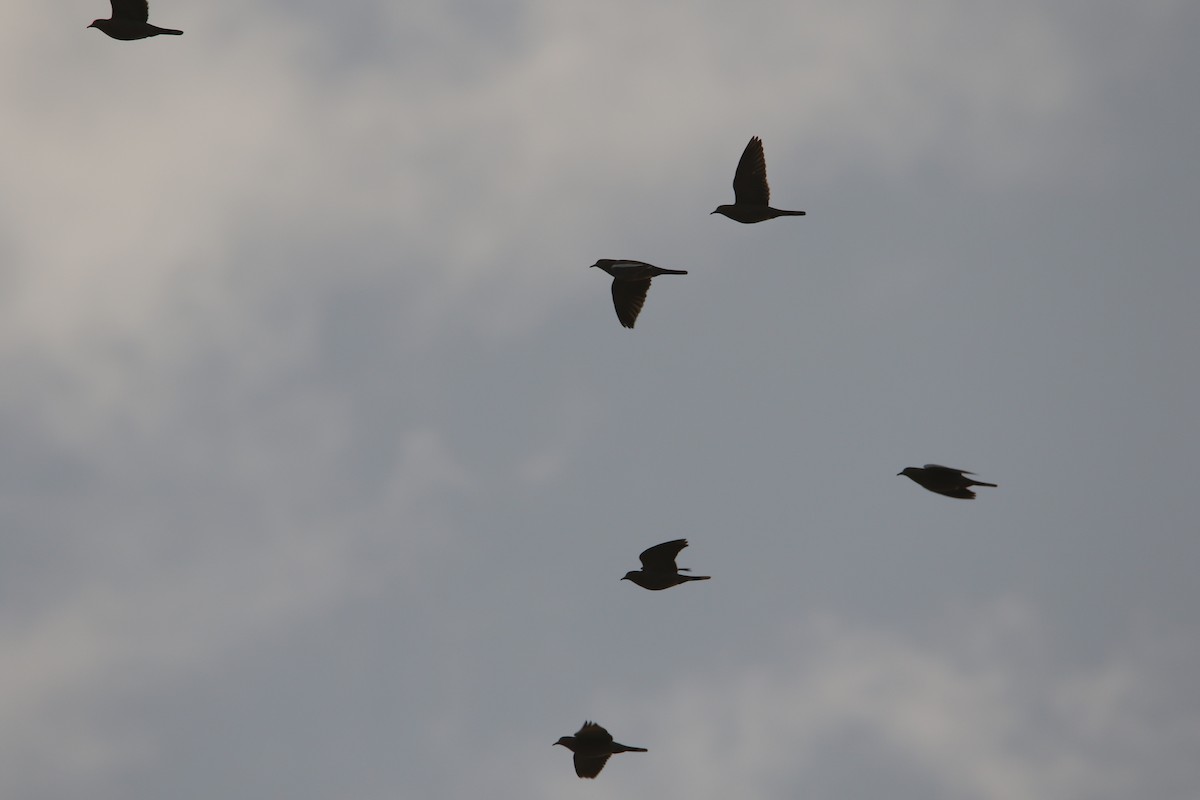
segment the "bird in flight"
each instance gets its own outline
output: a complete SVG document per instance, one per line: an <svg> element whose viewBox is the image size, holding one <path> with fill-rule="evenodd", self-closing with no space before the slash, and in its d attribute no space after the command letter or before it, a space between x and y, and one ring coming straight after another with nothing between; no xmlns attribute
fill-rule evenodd
<svg viewBox="0 0 1200 800"><path fill-rule="evenodd" d="M612 754L627 752L649 752L644 748L627 746L616 742L606 729L592 721L586 721L574 736L563 736L554 744L563 746L572 751L576 775L581 778L596 778Z"/></svg>
<svg viewBox="0 0 1200 800"><path fill-rule="evenodd" d="M896 475L905 475L929 491L950 497L962 499L973 499L977 496L970 486L998 487L996 484L977 481L967 476L975 474L968 471L948 467L936 464L926 464L923 468L907 467Z"/></svg>
<svg viewBox="0 0 1200 800"><path fill-rule="evenodd" d="M183 35L181 30L162 28L148 23L148 0L110 0L112 12L111 19L96 19L87 27L99 29L109 37L120 40L136 40L164 34L169 35Z"/></svg>
<svg viewBox="0 0 1200 800"><path fill-rule="evenodd" d="M689 545L686 539L678 539L650 547L641 553L639 557L642 564L642 569L629 571L621 580L629 580L645 589L658 591L690 581L708 580L711 576L695 576L678 574L688 569L676 567L676 559L680 551Z"/></svg>
<svg viewBox="0 0 1200 800"><path fill-rule="evenodd" d="M771 208L769 204L769 188L767 180L764 151L761 139L756 136L751 138L742 155L735 173L733 184L735 195L735 203L718 206L711 214L719 213L740 223L749 224L771 219L781 216L804 216L806 211L793 211Z"/></svg>
<svg viewBox="0 0 1200 800"><path fill-rule="evenodd" d="M653 277L666 274L685 275L687 271L660 268L645 262L620 259L600 259L590 267L599 267L613 277L612 290L613 303L619 320L624 327L632 329L642 309Z"/></svg>

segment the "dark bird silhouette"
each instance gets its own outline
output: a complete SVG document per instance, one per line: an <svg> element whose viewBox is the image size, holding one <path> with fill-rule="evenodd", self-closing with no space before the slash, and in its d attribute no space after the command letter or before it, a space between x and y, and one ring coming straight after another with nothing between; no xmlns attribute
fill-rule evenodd
<svg viewBox="0 0 1200 800"><path fill-rule="evenodd" d="M923 468L907 467L896 475L905 475L929 491L950 497L962 499L974 499L977 494L968 487L974 486L997 487L996 484L977 481L966 476L975 474L968 471L927 463Z"/></svg>
<svg viewBox="0 0 1200 800"><path fill-rule="evenodd" d="M639 557L642 564L642 570L629 571L621 580L629 580L645 589L657 591L690 581L709 580L710 576L681 575L679 571L688 571L687 568L677 568L676 559L680 551L689 545L686 539L678 539L653 546L642 552Z"/></svg>
<svg viewBox="0 0 1200 800"><path fill-rule="evenodd" d="M162 28L148 23L148 0L110 0L112 15L110 19L96 19L87 27L99 29L109 37L120 40L136 40L161 35L183 35L181 30Z"/></svg>
<svg viewBox="0 0 1200 800"><path fill-rule="evenodd" d="M574 765L577 776L581 778L595 778L600 772L611 755L626 752L649 752L644 748L627 746L616 742L606 729L592 721L586 721L574 736L563 736L554 744L563 746L574 752Z"/></svg>
<svg viewBox="0 0 1200 800"><path fill-rule="evenodd" d="M601 259L591 266L600 268L613 277L612 294L615 309L619 320L624 327L632 329L642 309L653 277L666 274L685 275L687 271L660 268L642 261L617 259Z"/></svg>
<svg viewBox="0 0 1200 800"><path fill-rule="evenodd" d="M732 204L719 205L711 214L719 213L740 223L749 224L771 219L781 216L803 216L807 212L774 209L769 206L769 188L767 180L764 151L761 139L757 136L751 138L740 159L733 182L736 201Z"/></svg>

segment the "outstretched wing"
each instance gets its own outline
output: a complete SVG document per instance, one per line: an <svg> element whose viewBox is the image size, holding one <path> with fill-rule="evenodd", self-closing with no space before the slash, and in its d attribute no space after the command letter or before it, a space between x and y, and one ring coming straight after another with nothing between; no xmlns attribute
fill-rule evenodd
<svg viewBox="0 0 1200 800"><path fill-rule="evenodd" d="M612 735L600 725L591 721L586 721L575 735L576 740L583 739L587 743L611 743L613 739Z"/></svg>
<svg viewBox="0 0 1200 800"><path fill-rule="evenodd" d="M976 493L972 490L968 488L959 486L949 487L951 486L942 486L937 488L929 487L931 491L950 497L960 499L976 499Z"/></svg>
<svg viewBox="0 0 1200 800"><path fill-rule="evenodd" d="M614 305L619 321L624 327L632 329L643 307L647 293L651 283L650 278L636 280L626 280L614 279L612 286L612 294Z"/></svg>
<svg viewBox="0 0 1200 800"><path fill-rule="evenodd" d="M112 11L112 18L143 23L148 22L148 0L110 0Z"/></svg>
<svg viewBox="0 0 1200 800"><path fill-rule="evenodd" d="M649 548L642 552L639 557L645 571L650 572L673 572L677 571L676 559L680 551L689 545L686 539L680 539L662 543Z"/></svg>
<svg viewBox="0 0 1200 800"><path fill-rule="evenodd" d="M936 464L924 464L924 469L928 470L939 471L945 473L956 473L959 475L970 475L974 473L968 471Z"/></svg>
<svg viewBox="0 0 1200 800"><path fill-rule="evenodd" d="M769 189L766 173L764 149L761 139L756 136L749 141L740 159L733 182L736 205L769 206Z"/></svg>
<svg viewBox="0 0 1200 800"><path fill-rule="evenodd" d="M598 775L605 765L610 756L609 754L597 755L583 755L579 753L575 753L573 758L575 770L578 777L583 778L594 778Z"/></svg>

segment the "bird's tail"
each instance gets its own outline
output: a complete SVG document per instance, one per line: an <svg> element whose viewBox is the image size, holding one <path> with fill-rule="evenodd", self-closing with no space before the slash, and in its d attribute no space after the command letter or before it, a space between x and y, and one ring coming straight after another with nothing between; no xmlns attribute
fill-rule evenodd
<svg viewBox="0 0 1200 800"><path fill-rule="evenodd" d="M661 274L666 274L685 275L689 273L685 270L677 270L661 268Z"/></svg>
<svg viewBox="0 0 1200 800"><path fill-rule="evenodd" d="M987 487L998 488L997 484L981 482L977 481L973 481L970 485L977 486L982 486Z"/></svg>
<svg viewBox="0 0 1200 800"><path fill-rule="evenodd" d="M780 216L806 216L806 211L784 210L779 210L778 212Z"/></svg>
<svg viewBox="0 0 1200 800"><path fill-rule="evenodd" d="M175 35L182 35L184 31L173 29L168 29L160 27L156 29L158 34Z"/></svg>
<svg viewBox="0 0 1200 800"><path fill-rule="evenodd" d="M624 748L620 750L614 752L647 752L649 751L645 748L622 745L617 744L613 747L619 747Z"/></svg>
<svg viewBox="0 0 1200 800"><path fill-rule="evenodd" d="M691 581L707 580L711 579L711 576L697 576L688 575L684 576L679 576L686 580Z"/></svg>

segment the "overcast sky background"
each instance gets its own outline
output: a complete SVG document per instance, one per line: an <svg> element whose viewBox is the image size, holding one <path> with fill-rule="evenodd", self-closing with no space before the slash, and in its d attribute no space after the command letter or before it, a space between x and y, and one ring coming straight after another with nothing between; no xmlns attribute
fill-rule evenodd
<svg viewBox="0 0 1200 800"><path fill-rule="evenodd" d="M1200 531L1197 526L1200 266L1200 6L1191 0L987 3L956 0L703 3L252 0L228 5L155 1L150 20L186 35L123 43L84 28L107 4L74 0L12 6L0 35L0 673L0 796L23 800L585 798L880 800L1194 800L1200 781ZM746 227L708 212L732 199L732 172L750 136L764 138L774 205L810 214ZM656 280L635 331L617 324L606 275L586 267L601 258L636 258L690 273ZM558 739L588 718L650 753L616 756L595 782L578 780ZM688 537L680 562L713 580L652 594L619 580L647 545ZM896 472L931 461L973 470L998 486L969 503L930 494Z"/></svg>

